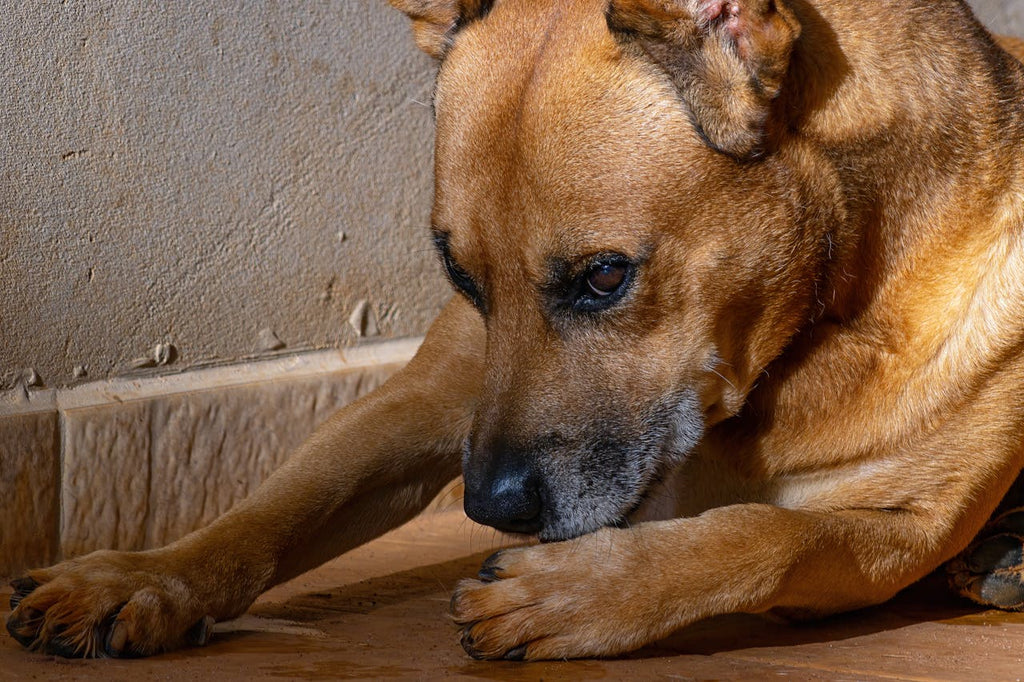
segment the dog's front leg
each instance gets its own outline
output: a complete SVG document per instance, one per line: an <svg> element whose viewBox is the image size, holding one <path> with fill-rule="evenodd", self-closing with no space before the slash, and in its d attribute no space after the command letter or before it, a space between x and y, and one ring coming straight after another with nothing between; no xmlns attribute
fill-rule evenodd
<svg viewBox="0 0 1024 682"><path fill-rule="evenodd" d="M161 549L144 552L98 552L27 574L16 582L7 629L21 643L33 649L66 656L146 655L192 643L205 643L212 622L237 616L262 592L380 534L414 516L459 470L461 445L469 431L482 370L483 324L471 306L460 298L449 304L432 328L416 357L383 386L330 418L254 495L211 525Z"/></svg>
<svg viewBox="0 0 1024 682"><path fill-rule="evenodd" d="M609 528L569 541L499 551L484 563L478 580L463 580L452 600L453 617L463 629L462 644L476 658L549 659L613 655L633 650L698 620L718 614L738 612L759 613L778 608L813 614L823 614L882 602L940 562L935 544L928 542L927 523L908 512L862 510L824 513L750 504L716 508L697 517L636 525L629 529Z"/></svg>

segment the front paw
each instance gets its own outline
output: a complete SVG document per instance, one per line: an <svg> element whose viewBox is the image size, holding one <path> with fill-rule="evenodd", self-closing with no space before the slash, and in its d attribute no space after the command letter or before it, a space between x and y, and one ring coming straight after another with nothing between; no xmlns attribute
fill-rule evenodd
<svg viewBox="0 0 1024 682"><path fill-rule="evenodd" d="M466 579L457 586L451 602L452 619L462 628L461 644L473 658L517 660L559 659L616 655L639 647L661 634L655 626L662 621L657 610L659 590L648 585L649 576L636 554L636 542L631 530L605 529L571 541L499 551L485 561L476 580Z"/></svg>
<svg viewBox="0 0 1024 682"><path fill-rule="evenodd" d="M205 644L211 633L213 619L203 614L199 604L183 581L163 572L150 555L120 552L98 552L46 569L36 570L12 582L11 612L6 627L13 638L31 650L66 657L122 657L145 656L190 644Z"/></svg>

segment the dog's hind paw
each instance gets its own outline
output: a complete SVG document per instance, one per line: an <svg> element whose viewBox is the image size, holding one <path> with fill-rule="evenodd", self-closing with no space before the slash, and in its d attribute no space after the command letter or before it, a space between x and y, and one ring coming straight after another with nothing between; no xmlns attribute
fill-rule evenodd
<svg viewBox="0 0 1024 682"><path fill-rule="evenodd" d="M959 555L946 565L951 586L962 595L981 605L1007 610L1024 611L1024 507L1018 507L1001 514L985 526L974 541Z"/></svg>

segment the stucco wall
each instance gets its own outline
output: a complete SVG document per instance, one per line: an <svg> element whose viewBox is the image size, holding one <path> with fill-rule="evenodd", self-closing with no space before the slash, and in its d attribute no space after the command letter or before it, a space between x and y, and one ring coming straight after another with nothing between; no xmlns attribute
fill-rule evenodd
<svg viewBox="0 0 1024 682"><path fill-rule="evenodd" d="M156 344L170 344L160 359L175 367L240 358L276 346L269 329L291 350L354 343L358 335L348 319L361 300L367 302L366 332L384 337L419 335L448 295L427 247L430 187L432 61L412 47L406 19L379 0L336 0L330 3L241 1L153 3L119 0L2 4L0 143L0 387L23 381L57 387L73 382L76 366L82 380L129 372L152 363Z"/></svg>
<svg viewBox="0 0 1024 682"><path fill-rule="evenodd" d="M119 0L91 3L71 0L60 3L2 2L0 118L0 389L22 384L58 386L119 374L161 371L264 354L285 343L277 352L351 344L360 340L355 327L374 338L419 335L448 295L426 241L430 198L430 115L431 61L412 47L405 18L378 0L255 3L241 1L153 3ZM977 0L975 5L996 30L1024 35L1024 1ZM348 322L365 300L366 319Z"/></svg>
<svg viewBox="0 0 1024 682"><path fill-rule="evenodd" d="M1024 0L968 0L978 15L993 32L1024 37Z"/></svg>

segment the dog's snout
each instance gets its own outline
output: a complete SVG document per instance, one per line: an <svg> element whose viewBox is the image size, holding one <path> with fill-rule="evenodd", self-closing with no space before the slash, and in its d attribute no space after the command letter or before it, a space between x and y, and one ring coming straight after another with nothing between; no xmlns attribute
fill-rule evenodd
<svg viewBox="0 0 1024 682"><path fill-rule="evenodd" d="M473 520L505 532L529 534L538 533L542 528L542 502L537 478L526 465L515 463L497 467L490 476L486 476L477 481L467 480L464 502L465 513Z"/></svg>

